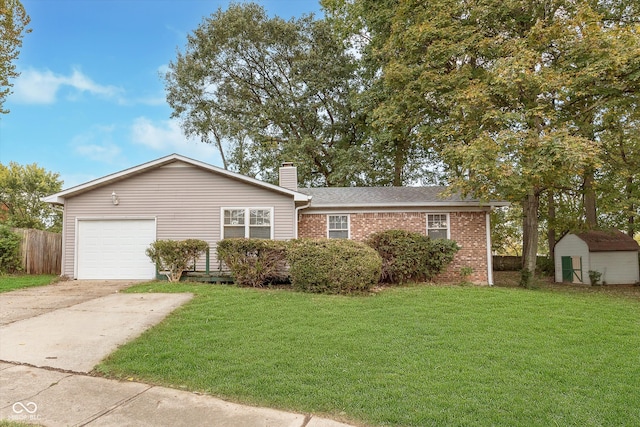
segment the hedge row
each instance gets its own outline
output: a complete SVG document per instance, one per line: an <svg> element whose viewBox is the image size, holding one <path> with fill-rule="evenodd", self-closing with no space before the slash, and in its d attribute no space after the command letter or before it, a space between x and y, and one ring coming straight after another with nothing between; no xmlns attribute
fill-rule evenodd
<svg viewBox="0 0 640 427"><path fill-rule="evenodd" d="M382 270L380 281L388 283L402 283L410 281L428 281L432 279L445 269L451 262L459 249L455 241L440 239L432 239L427 236L418 233L401 230L388 230L372 234L365 242L377 251L382 259Z"/></svg>
<svg viewBox="0 0 640 427"><path fill-rule="evenodd" d="M344 239L298 239L287 242L258 239L225 239L217 244L218 259L222 260L231 271L235 282L240 286L260 287L289 280L294 288L305 292L344 294L365 292L379 282L394 283L430 280L446 268L458 250L456 243L448 240L433 240L426 236L399 230L391 230L371 235L366 244Z"/></svg>
<svg viewBox="0 0 640 427"><path fill-rule="evenodd" d="M223 260L234 276L234 282L240 286L260 287L271 284L283 282L287 280L286 252L287 242L262 239L233 238L220 241L217 246L218 259Z"/></svg>

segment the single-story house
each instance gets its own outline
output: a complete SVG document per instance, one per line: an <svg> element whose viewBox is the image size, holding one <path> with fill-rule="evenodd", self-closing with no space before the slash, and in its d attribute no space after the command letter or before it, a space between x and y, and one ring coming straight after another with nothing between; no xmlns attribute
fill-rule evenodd
<svg viewBox="0 0 640 427"><path fill-rule="evenodd" d="M436 238L454 239L461 247L449 269L441 275L441 280L459 280L460 267L467 266L473 269L470 281L492 284L492 263L490 237L490 210L496 206L506 206L506 202L482 203L476 200L455 196L443 196L446 187L319 188L298 188L296 167L286 162L280 169L280 185L274 185L176 154L168 156L88 182L46 197L44 201L64 207L62 275L77 279L152 279L155 275L155 267L145 254L146 247L157 239L200 239L208 242L213 249L220 239L232 237L251 237L284 240L300 237L348 238L361 241L374 232L387 229L405 229L426 234Z"/></svg>
<svg viewBox="0 0 640 427"><path fill-rule="evenodd" d="M595 271L601 273L601 281L610 284L633 284L640 281L640 277L638 257L639 245L633 238L617 230L603 231L601 229L577 233L569 233L564 236L556 243L554 251L555 275L555 282L590 283L589 271Z"/></svg>

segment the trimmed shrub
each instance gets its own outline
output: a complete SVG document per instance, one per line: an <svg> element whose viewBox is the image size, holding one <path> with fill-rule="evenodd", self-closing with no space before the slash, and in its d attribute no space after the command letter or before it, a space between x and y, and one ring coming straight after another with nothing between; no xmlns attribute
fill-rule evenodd
<svg viewBox="0 0 640 427"><path fill-rule="evenodd" d="M290 267L289 273L293 287L298 290L315 293L342 294L359 293L367 291L379 281L382 262L378 254L365 244L345 239L298 239L290 242L287 251L287 257Z"/></svg>
<svg viewBox="0 0 640 427"><path fill-rule="evenodd" d="M223 261L231 271L235 282L238 286L260 287L275 283L281 283L287 280L286 263L286 242L263 239L234 238L221 240L217 246L218 259Z"/></svg>
<svg viewBox="0 0 640 427"><path fill-rule="evenodd" d="M167 278L171 282L178 282L182 275L183 271L187 270L190 265L194 265L198 258L208 249L209 245L204 241L196 239L188 239L183 241L167 240L158 240L153 243L146 249L146 254L158 267L160 271L166 271Z"/></svg>
<svg viewBox="0 0 640 427"><path fill-rule="evenodd" d="M0 273L12 273L20 270L21 262L19 250L20 250L21 238L18 234L14 233L8 226L0 225Z"/></svg>
<svg viewBox="0 0 640 427"><path fill-rule="evenodd" d="M453 259L459 248L454 241L442 239L431 239L427 236L422 234L403 230L387 230L373 234L365 241L369 246L376 250L382 259L382 269L380 281L387 283L403 283L409 281L419 281L430 280L444 270Z"/></svg>

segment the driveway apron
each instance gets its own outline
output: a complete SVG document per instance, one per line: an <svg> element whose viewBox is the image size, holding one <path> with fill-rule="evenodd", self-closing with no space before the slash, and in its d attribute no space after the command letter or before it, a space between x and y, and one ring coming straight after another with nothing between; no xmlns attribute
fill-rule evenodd
<svg viewBox="0 0 640 427"><path fill-rule="evenodd" d="M72 304L79 299L87 299L78 296L62 293L58 299L45 293L22 297L20 305L27 305L31 300L31 307L39 308L36 312L45 311L33 317L24 318L28 310L13 310L19 320L13 321L6 317L7 323L0 327L0 360L8 362L25 363L39 367L49 367L77 372L88 372L105 357L123 344L133 339L152 326L158 323L174 310L192 298L192 294L133 294L115 293L111 287L111 295L95 297L96 293L87 286L88 301ZM0 298L0 312L11 312L13 300Z"/></svg>

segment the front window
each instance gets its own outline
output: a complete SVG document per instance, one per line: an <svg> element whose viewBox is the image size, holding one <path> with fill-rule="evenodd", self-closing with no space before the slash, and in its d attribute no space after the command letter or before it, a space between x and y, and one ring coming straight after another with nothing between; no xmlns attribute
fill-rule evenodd
<svg viewBox="0 0 640 427"><path fill-rule="evenodd" d="M448 239L448 214L427 214L427 235L433 239Z"/></svg>
<svg viewBox="0 0 640 427"><path fill-rule="evenodd" d="M223 209L223 238L259 238L268 239L272 238L272 208L239 208L237 209Z"/></svg>
<svg viewBox="0 0 640 427"><path fill-rule="evenodd" d="M223 238L240 238L245 237L245 209L231 209L229 210L224 210L224 233Z"/></svg>
<svg viewBox="0 0 640 427"><path fill-rule="evenodd" d="M328 238L336 238L349 239L349 232L348 215L328 215Z"/></svg>
<svg viewBox="0 0 640 427"><path fill-rule="evenodd" d="M249 234L249 238L258 238L267 239L271 238L271 211L266 209L250 209Z"/></svg>

